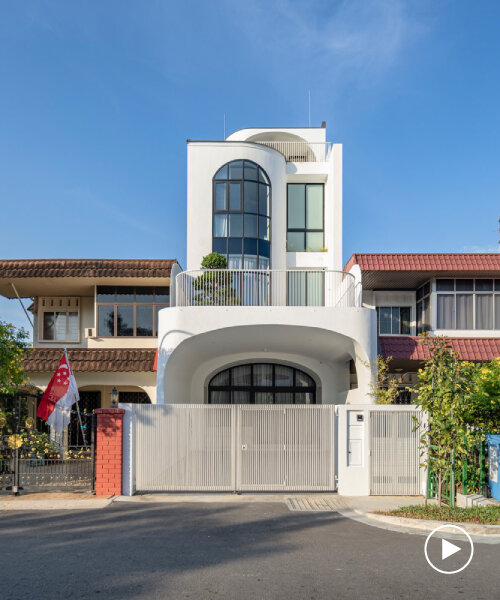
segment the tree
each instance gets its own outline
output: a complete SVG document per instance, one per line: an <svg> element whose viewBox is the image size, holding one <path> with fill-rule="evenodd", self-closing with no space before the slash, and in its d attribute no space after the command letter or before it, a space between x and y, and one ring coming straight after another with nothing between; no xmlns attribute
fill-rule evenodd
<svg viewBox="0 0 500 600"><path fill-rule="evenodd" d="M224 256L213 251L202 259L201 267L205 270L202 274L196 277L192 284L196 292L194 299L195 305L222 306L228 306L240 304L237 296L235 287L233 284L233 273L230 271L224 272L227 268L227 261Z"/></svg>
<svg viewBox="0 0 500 600"><path fill-rule="evenodd" d="M395 377L390 375L389 368L392 357L385 358L378 354L376 361L376 377L372 381L370 385L370 395L375 399L377 404L385 404L383 405L393 404L399 395L398 383Z"/></svg>
<svg viewBox="0 0 500 600"><path fill-rule="evenodd" d="M425 466L434 473L437 479L437 501L441 504L444 480L449 475L452 495L454 491L454 475L459 472L472 448L483 440L486 433L498 430L500 414L500 361L496 360L484 366L460 360L458 356L443 338L424 336L421 342L426 346L430 356L418 374L419 384L416 403L426 413L427 423L423 430L422 445L426 452Z"/></svg>
<svg viewBox="0 0 500 600"><path fill-rule="evenodd" d="M17 388L25 383L27 379L22 366L22 361L29 349L29 345L26 340L28 339L29 335L27 331L19 327L19 329L8 323L0 321L0 393L5 394L13 394Z"/></svg>
<svg viewBox="0 0 500 600"><path fill-rule="evenodd" d="M473 426L485 433L500 433L500 356L489 362L476 366L476 375L469 404L464 409L464 420L471 426Z"/></svg>
<svg viewBox="0 0 500 600"><path fill-rule="evenodd" d="M217 252L213 252L203 257L201 264L201 269L227 269L227 258Z"/></svg>

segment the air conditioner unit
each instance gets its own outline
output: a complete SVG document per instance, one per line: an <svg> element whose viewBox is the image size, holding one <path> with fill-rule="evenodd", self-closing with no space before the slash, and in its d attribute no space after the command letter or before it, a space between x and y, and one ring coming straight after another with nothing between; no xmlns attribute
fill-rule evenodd
<svg viewBox="0 0 500 600"><path fill-rule="evenodd" d="M96 329L94 328L85 328L85 338L95 338L96 336Z"/></svg>

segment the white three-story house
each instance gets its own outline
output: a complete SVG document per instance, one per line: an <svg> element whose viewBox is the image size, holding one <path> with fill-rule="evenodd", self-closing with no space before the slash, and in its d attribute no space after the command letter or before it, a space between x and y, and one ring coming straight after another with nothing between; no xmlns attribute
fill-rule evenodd
<svg viewBox="0 0 500 600"><path fill-rule="evenodd" d="M377 349L376 310L361 307L361 280L342 270L342 145L327 142L325 124L317 128L255 128L239 130L221 141L188 140L187 231L187 270L179 274L172 283L171 306L160 311L157 401L165 403L296 404L331 404L370 402L369 386ZM200 270L203 257L214 251L226 257L228 268L206 273Z"/></svg>

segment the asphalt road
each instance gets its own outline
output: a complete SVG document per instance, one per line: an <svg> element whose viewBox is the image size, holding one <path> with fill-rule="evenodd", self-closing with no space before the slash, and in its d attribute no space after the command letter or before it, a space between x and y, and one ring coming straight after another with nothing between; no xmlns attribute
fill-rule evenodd
<svg viewBox="0 0 500 600"><path fill-rule="evenodd" d="M116 599L288 599L426 599L470 598L476 600L500 597L500 545L476 544L473 562L461 573L454 575L437 574L426 564L423 551L425 537L382 530L347 519L336 513L291 513L283 504L174 504L116 503L105 509L88 511L62 511L4 512L0 514L0 596L1 600Z"/></svg>

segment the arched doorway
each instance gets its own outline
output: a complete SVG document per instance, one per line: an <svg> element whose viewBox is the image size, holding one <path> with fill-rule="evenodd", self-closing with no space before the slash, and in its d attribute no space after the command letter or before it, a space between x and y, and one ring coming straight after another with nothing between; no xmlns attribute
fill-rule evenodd
<svg viewBox="0 0 500 600"><path fill-rule="evenodd" d="M208 404L316 404L316 385L312 377L303 371L294 367L273 363L250 363L231 367L221 371L211 378L208 387Z"/></svg>

